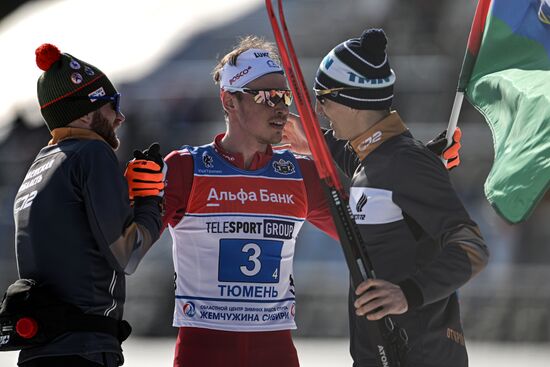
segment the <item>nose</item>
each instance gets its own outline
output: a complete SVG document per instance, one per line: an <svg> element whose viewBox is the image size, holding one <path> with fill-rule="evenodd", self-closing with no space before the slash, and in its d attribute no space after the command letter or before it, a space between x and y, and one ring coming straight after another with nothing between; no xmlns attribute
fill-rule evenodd
<svg viewBox="0 0 550 367"><path fill-rule="evenodd" d="M123 113L120 111L118 112L116 112L115 122L115 126L119 126L125 121L125 117Z"/></svg>
<svg viewBox="0 0 550 367"><path fill-rule="evenodd" d="M289 112L289 107L287 106L281 101L275 107L276 113L279 117L288 116Z"/></svg>

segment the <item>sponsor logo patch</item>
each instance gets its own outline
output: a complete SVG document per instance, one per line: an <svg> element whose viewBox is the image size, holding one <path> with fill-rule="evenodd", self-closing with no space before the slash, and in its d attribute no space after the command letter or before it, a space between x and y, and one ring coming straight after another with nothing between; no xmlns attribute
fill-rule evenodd
<svg viewBox="0 0 550 367"><path fill-rule="evenodd" d="M376 131L373 135L367 138L362 142L359 144L358 149L361 151L365 151L371 144L376 143L380 141L382 136L382 132L380 131Z"/></svg>
<svg viewBox="0 0 550 367"><path fill-rule="evenodd" d="M183 305L183 312L186 316L190 317L194 317L196 313L196 308L193 302L188 302Z"/></svg>
<svg viewBox="0 0 550 367"><path fill-rule="evenodd" d="M88 98L89 97L91 102L94 102L98 99L93 97L101 97L106 95L106 93L103 87L101 87L88 94Z"/></svg>
<svg viewBox="0 0 550 367"><path fill-rule="evenodd" d="M279 68L279 67L274 61L270 59L271 60L267 60L266 62L269 67L274 68Z"/></svg>
<svg viewBox="0 0 550 367"><path fill-rule="evenodd" d="M230 84L231 85L244 76L252 69L252 66L248 66L247 68L241 71L232 77L229 82Z"/></svg>
<svg viewBox="0 0 550 367"><path fill-rule="evenodd" d="M294 227L294 223L292 222L278 220L264 219L263 224L264 222L264 238L290 239L293 237Z"/></svg>
<svg viewBox="0 0 550 367"><path fill-rule="evenodd" d="M273 167L276 172L280 174L287 175L291 174L295 172L295 168L293 163L289 161L286 161L282 159L278 159L280 160L273 162Z"/></svg>
<svg viewBox="0 0 550 367"><path fill-rule="evenodd" d="M362 194L356 205L356 210L358 213L362 211L368 200L368 198L363 192Z"/></svg>
<svg viewBox="0 0 550 367"><path fill-rule="evenodd" d="M208 168L213 168L214 166L214 161L213 157L206 152L204 152L202 156L202 161L205 167Z"/></svg>

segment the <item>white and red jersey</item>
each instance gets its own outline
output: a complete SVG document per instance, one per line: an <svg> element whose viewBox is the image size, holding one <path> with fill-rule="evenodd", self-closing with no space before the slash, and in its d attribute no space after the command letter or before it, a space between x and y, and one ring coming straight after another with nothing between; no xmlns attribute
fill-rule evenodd
<svg viewBox="0 0 550 367"><path fill-rule="evenodd" d="M176 274L176 306L173 326L189 326L232 331L268 331L294 329L295 302L292 273L295 240L308 212L307 193L297 159L288 151L274 153L268 164L258 170L242 170L228 162L211 145L184 148L180 154L190 154L193 159L193 181L184 217L175 225L169 228L174 242L173 255Z"/></svg>
<svg viewBox="0 0 550 367"><path fill-rule="evenodd" d="M306 157L296 156L289 152L274 153L269 145L265 152L256 152L246 171L242 155L225 151L219 144L224 135L220 133L212 144L198 148L188 147L170 153L165 160L169 167L164 197L165 203L164 227L170 226L173 239L174 262L176 270L176 305L174 325L241 332L294 329L294 298L291 275L295 239L304 219L336 239L336 231L313 161Z"/></svg>

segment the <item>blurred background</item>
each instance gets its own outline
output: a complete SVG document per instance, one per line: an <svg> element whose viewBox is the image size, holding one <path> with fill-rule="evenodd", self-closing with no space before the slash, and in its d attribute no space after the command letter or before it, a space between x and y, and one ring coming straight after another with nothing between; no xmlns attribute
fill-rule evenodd
<svg viewBox="0 0 550 367"><path fill-rule="evenodd" d="M145 149L152 141L160 142L164 154L185 144L197 145L208 143L225 128L218 90L210 74L218 59L230 50L239 37L253 34L274 40L263 0L209 1L157 0L153 2L56 0L28 1L1 0L0 5L0 205L0 292L17 278L14 246L13 199L32 160L49 139L49 133L42 121L36 99L36 80L41 73L34 61L34 49L44 42L54 43L62 50L103 69L122 94L122 108L127 120L118 132L122 143L117 153L122 169L135 148ZM407 0L288 0L284 2L286 19L306 81L311 87L315 71L323 56L335 45L346 39L359 36L366 27L383 27L388 35L390 63L397 76L394 105L414 135L425 143L447 127L476 1ZM490 263L485 271L459 291L466 338L472 342L495 342L550 343L550 201L547 195L526 222L512 227L497 216L483 195L483 183L492 165L493 149L491 133L482 116L465 101L459 120L463 133L460 167L450 173L453 183L474 220L478 223L491 251ZM339 245L312 226L305 225L296 246L295 269L296 276L298 337L345 338L348 332L347 319L348 274ZM134 336L175 336L176 332L171 326L173 307L173 268L171 258L171 240L167 231L146 257L137 272L128 279L126 318L134 325Z"/></svg>

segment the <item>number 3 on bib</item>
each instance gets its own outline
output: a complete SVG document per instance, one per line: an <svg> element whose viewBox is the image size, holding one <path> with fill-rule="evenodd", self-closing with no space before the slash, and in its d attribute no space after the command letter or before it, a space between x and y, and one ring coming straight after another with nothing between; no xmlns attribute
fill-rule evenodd
<svg viewBox="0 0 550 367"><path fill-rule="evenodd" d="M283 241L258 239L220 239L218 276L218 280L222 282L272 283L279 283L281 255Z"/></svg>

